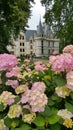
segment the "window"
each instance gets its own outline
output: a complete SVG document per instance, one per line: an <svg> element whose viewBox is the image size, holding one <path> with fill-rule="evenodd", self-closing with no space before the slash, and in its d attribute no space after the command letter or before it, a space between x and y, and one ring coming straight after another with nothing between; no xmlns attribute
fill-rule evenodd
<svg viewBox="0 0 73 130"><path fill-rule="evenodd" d="M31 50L30 54L32 55L33 54Z"/></svg>
<svg viewBox="0 0 73 130"><path fill-rule="evenodd" d="M41 41L41 52L43 55L43 41Z"/></svg>
<svg viewBox="0 0 73 130"><path fill-rule="evenodd" d="M48 47L50 47L50 42L48 42Z"/></svg>
<svg viewBox="0 0 73 130"><path fill-rule="evenodd" d="M22 49L20 47L20 52L22 52Z"/></svg>
<svg viewBox="0 0 73 130"><path fill-rule="evenodd" d="M24 42L23 45L24 47Z"/></svg>
<svg viewBox="0 0 73 130"><path fill-rule="evenodd" d="M48 54L50 54L50 48L48 51Z"/></svg>
<svg viewBox="0 0 73 130"><path fill-rule="evenodd" d="M25 51L23 48L23 53Z"/></svg>
<svg viewBox="0 0 73 130"><path fill-rule="evenodd" d="M20 35L20 40L22 37L22 35Z"/></svg>
<svg viewBox="0 0 73 130"><path fill-rule="evenodd" d="M32 40L30 40L30 43L32 43Z"/></svg>
<svg viewBox="0 0 73 130"><path fill-rule="evenodd" d="M52 44L53 48L54 46L54 41Z"/></svg>
<svg viewBox="0 0 73 130"><path fill-rule="evenodd" d="M20 47L22 45L20 42Z"/></svg>
<svg viewBox="0 0 73 130"><path fill-rule="evenodd" d="M32 49L32 45L30 45L30 49Z"/></svg>
<svg viewBox="0 0 73 130"><path fill-rule="evenodd" d="M11 54L14 54L14 51L11 51Z"/></svg>
<svg viewBox="0 0 73 130"><path fill-rule="evenodd" d="M24 40L24 36L22 36L23 41Z"/></svg>

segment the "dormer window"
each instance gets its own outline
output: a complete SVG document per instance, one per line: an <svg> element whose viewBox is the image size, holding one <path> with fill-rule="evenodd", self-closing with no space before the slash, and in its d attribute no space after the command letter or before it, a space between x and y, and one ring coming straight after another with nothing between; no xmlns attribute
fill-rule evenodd
<svg viewBox="0 0 73 130"><path fill-rule="evenodd" d="M24 35L23 37L20 33L20 41L21 39L24 40Z"/></svg>
<svg viewBox="0 0 73 130"><path fill-rule="evenodd" d="M32 43L32 40L30 40L30 43Z"/></svg>
<svg viewBox="0 0 73 130"><path fill-rule="evenodd" d="M33 49L32 46L33 45L30 45L30 49Z"/></svg>
<svg viewBox="0 0 73 130"><path fill-rule="evenodd" d="M20 39L22 39L22 35L20 35Z"/></svg>
<svg viewBox="0 0 73 130"><path fill-rule="evenodd" d="M24 36L22 36L23 41L24 40Z"/></svg>

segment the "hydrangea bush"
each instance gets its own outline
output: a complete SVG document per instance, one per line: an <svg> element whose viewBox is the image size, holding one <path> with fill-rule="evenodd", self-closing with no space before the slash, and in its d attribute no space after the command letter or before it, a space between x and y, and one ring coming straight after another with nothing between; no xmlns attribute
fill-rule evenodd
<svg viewBox="0 0 73 130"><path fill-rule="evenodd" d="M50 56L48 62L44 63L40 61L36 62L31 62L30 60L26 59L22 63L20 59L17 59L14 55L6 54L0 54L0 129L5 129L3 128L7 127L11 130L68 130L73 130L73 45L69 45L64 48L62 54L58 54Z"/></svg>

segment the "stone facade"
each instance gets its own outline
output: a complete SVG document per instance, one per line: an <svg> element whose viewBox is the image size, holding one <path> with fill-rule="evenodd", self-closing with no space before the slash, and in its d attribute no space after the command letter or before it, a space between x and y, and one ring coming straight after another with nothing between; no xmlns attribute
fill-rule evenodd
<svg viewBox="0 0 73 130"><path fill-rule="evenodd" d="M43 26L40 19L39 24L37 27L37 30L28 30L24 33L22 30L18 36L18 37L15 41L13 37L12 36L11 41L12 45L7 46L7 49L12 53L18 57L26 55L35 55L36 57L49 56L51 54L52 54L53 51L58 51L59 53L59 39L56 39L54 36L53 32L51 30L48 25L44 24Z"/></svg>

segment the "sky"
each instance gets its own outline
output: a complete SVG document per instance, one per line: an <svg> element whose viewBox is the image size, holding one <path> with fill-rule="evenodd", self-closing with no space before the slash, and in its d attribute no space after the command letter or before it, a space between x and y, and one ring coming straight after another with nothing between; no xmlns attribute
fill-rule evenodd
<svg viewBox="0 0 73 130"><path fill-rule="evenodd" d="M40 0L35 0L35 5L32 5L34 6L30 9L32 10L31 17L28 21L29 29L34 30L36 30L36 28L39 23L40 17L41 19L41 21L44 22L43 16L44 16L45 11L45 7L42 6L40 2Z"/></svg>

